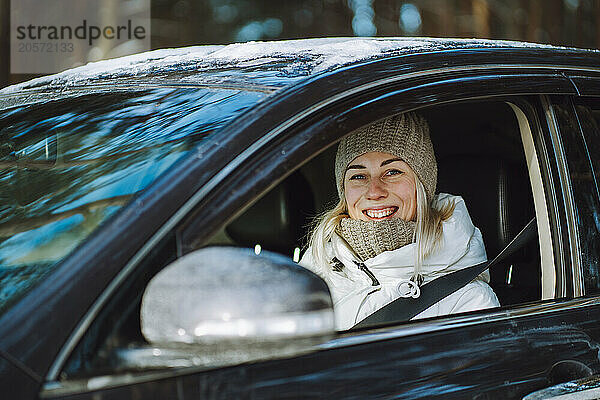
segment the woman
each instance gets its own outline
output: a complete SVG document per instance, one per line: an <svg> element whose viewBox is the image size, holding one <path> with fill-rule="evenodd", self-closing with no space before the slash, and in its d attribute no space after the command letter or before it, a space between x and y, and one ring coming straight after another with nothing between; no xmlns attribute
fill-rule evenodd
<svg viewBox="0 0 600 400"><path fill-rule="evenodd" d="M333 297L337 328L341 330L350 328L372 313L399 297L419 297L421 286L440 276L483 262L487 259L481 233L472 223L463 199L459 196L444 194L435 195L437 167L427 123L422 117L413 112L387 118L357 130L341 141L336 155L335 174L340 202L319 219L311 235L310 246L299 263L326 279ZM415 319L500 306L497 298L488 284L490 274L486 271L471 282L419 314Z"/></svg>

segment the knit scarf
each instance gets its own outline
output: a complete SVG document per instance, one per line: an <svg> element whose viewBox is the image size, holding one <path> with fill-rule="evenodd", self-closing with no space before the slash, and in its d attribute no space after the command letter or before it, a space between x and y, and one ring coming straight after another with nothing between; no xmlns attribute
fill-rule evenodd
<svg viewBox="0 0 600 400"><path fill-rule="evenodd" d="M413 239L416 223L412 221L405 221L399 218L380 221L367 221L357 220L350 218L342 218L336 232L349 244L362 261L372 258L386 251L395 250L413 242Z"/></svg>

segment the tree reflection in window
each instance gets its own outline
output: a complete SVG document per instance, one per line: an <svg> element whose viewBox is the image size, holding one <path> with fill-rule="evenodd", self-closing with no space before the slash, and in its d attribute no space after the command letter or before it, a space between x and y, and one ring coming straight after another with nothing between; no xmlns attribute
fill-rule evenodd
<svg viewBox="0 0 600 400"><path fill-rule="evenodd" d="M129 202L134 195L145 188L179 159L234 117L264 97L264 93L225 89L184 89L162 88L129 93L84 96L60 101L18 107L0 113L0 310L36 284L59 261L65 257L103 222Z"/></svg>

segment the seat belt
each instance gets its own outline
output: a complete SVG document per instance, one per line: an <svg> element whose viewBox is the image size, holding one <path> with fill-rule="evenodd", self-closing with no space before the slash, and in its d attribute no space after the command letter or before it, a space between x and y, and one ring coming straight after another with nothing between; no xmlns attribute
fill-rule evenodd
<svg viewBox="0 0 600 400"><path fill-rule="evenodd" d="M420 295L417 299L400 297L378 310L361 321L351 329L362 328L407 321L438 302L466 285L487 269L503 261L518 250L534 236L537 231L534 217L494 259L444 275L422 286Z"/></svg>

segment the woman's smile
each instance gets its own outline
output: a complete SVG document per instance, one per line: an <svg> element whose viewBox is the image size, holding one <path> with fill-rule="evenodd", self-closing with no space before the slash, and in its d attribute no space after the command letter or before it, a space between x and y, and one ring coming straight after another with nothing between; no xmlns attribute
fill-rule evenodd
<svg viewBox="0 0 600 400"><path fill-rule="evenodd" d="M366 216L371 220L378 220L391 219L398 210L399 209L397 206L387 207L368 208L361 211Z"/></svg>

